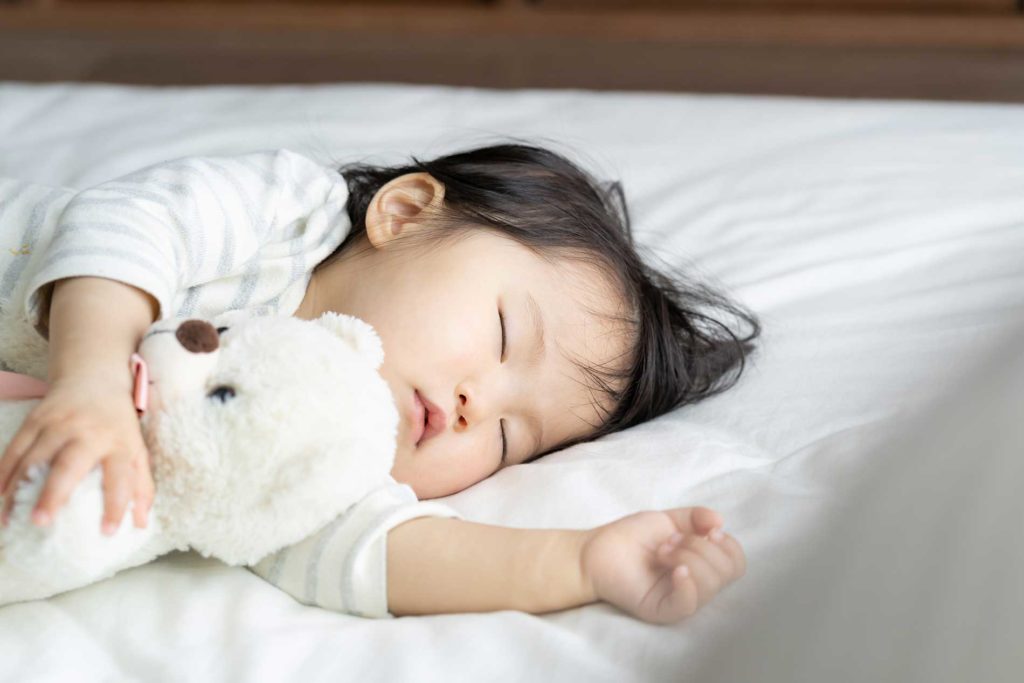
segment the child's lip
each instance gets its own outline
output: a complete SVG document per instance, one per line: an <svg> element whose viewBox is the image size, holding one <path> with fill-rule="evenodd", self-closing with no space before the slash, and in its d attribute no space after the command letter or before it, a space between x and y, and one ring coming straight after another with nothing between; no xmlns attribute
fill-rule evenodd
<svg viewBox="0 0 1024 683"><path fill-rule="evenodd" d="M418 391L414 390L413 399L413 404L411 414L412 431L411 438L415 446L418 447L421 439L425 430L425 421L426 409L418 393Z"/></svg>
<svg viewBox="0 0 1024 683"><path fill-rule="evenodd" d="M434 404L415 389L414 394L414 430L415 442L417 447L427 440L443 431L447 422L445 414Z"/></svg>

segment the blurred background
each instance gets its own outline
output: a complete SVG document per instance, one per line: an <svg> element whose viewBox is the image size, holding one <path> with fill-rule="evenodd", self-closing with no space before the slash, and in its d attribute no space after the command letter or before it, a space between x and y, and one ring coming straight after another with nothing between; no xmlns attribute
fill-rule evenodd
<svg viewBox="0 0 1024 683"><path fill-rule="evenodd" d="M1024 102L1024 0L377 0L0 0L0 80L105 82L161 85L350 82L428 83L501 88L574 88Z"/></svg>

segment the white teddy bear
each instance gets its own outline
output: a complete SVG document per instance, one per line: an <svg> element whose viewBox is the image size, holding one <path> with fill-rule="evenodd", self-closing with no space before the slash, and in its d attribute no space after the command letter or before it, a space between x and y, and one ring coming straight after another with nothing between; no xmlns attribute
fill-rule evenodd
<svg viewBox="0 0 1024 683"><path fill-rule="evenodd" d="M233 565L250 565L274 551L308 537L388 478L393 463L398 414L387 384L377 372L384 354L376 332L360 319L329 313L315 321L276 316L250 318L237 312L213 320L161 321L151 327L137 350L147 368L149 403L140 423L150 455L156 493L146 529L135 529L129 511L112 537L100 533L103 505L100 468L89 473L48 527L37 527L29 517L46 474L38 469L17 490L9 526L0 530L0 604L42 598L87 585L176 549L191 549ZM46 344L24 320L0 319L0 353L11 370L45 378ZM37 400L0 401L0 452L4 449Z"/></svg>

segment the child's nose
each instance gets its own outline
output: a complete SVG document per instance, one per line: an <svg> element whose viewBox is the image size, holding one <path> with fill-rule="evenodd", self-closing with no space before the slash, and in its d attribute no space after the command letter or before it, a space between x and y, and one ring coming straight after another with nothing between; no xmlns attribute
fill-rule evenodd
<svg viewBox="0 0 1024 683"><path fill-rule="evenodd" d="M456 417L453 428L457 431L462 431L478 423L484 422L493 417L499 409L495 400L498 392L492 386L481 392L477 387L473 387L463 384L457 388L457 400L455 410Z"/></svg>
<svg viewBox="0 0 1024 683"><path fill-rule="evenodd" d="M466 406L468 402L468 398L464 390L460 390L457 396L456 415L456 419L453 427L456 432L462 431L468 427L468 422L465 414L467 410Z"/></svg>

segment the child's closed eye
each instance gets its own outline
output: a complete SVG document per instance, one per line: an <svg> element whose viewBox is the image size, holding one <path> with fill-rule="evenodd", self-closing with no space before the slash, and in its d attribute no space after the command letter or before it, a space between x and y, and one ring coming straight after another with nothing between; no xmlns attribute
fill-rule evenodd
<svg viewBox="0 0 1024 683"><path fill-rule="evenodd" d="M502 310L499 305L498 314L500 330L500 338L501 340L499 358L503 363L505 359L506 347L506 335L504 315Z"/></svg>
<svg viewBox="0 0 1024 683"><path fill-rule="evenodd" d="M501 456L500 465L507 465L507 439L505 431L505 421L501 418L499 421L499 426L501 437L501 441L502 445L501 450Z"/></svg>

